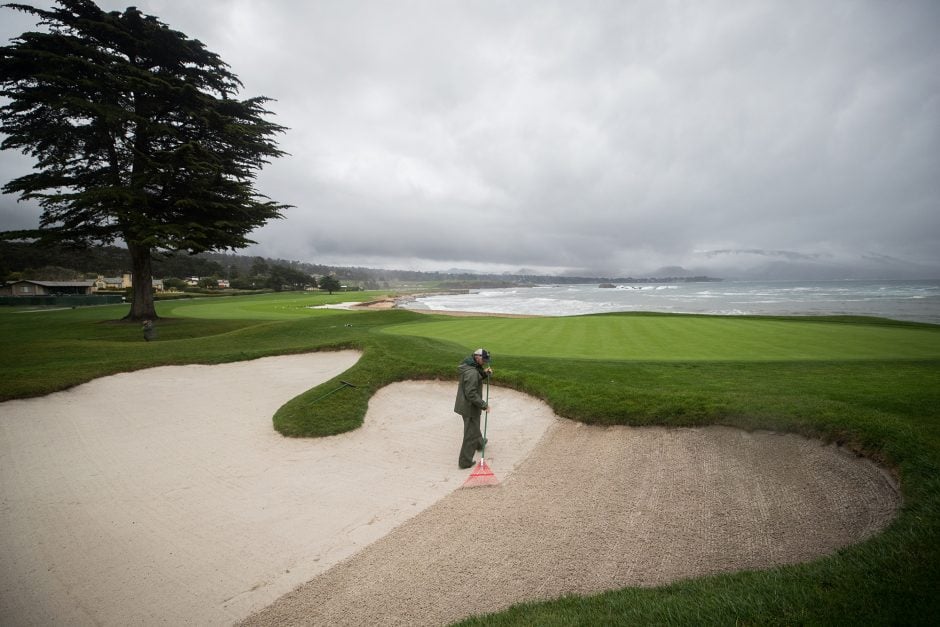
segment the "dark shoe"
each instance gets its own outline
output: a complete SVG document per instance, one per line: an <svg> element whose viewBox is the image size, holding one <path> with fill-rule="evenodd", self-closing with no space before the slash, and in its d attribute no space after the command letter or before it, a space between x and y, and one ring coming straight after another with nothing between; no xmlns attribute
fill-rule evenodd
<svg viewBox="0 0 940 627"><path fill-rule="evenodd" d="M475 462L473 462L469 465L465 465L461 463L458 463L459 468L462 469L467 469L472 468L475 464Z"/></svg>
<svg viewBox="0 0 940 627"><path fill-rule="evenodd" d="M475 449L478 451L482 451L485 447L488 442L488 438L483 438L481 444Z"/></svg>

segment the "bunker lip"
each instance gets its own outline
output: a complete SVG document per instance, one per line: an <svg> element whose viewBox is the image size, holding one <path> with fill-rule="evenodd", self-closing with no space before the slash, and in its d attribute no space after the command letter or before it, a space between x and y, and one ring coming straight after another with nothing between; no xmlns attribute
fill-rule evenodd
<svg viewBox="0 0 940 627"><path fill-rule="evenodd" d="M897 486L882 468L832 446L795 436L721 428L689 429L590 427L558 418L539 400L495 386L487 456L502 485L486 490L457 490L468 474L456 466L462 423L453 413L453 382L402 382L379 390L371 400L363 427L355 432L315 440L285 438L272 431L271 416L287 399L344 373L359 357L354 351L276 357L224 365L163 367L106 377L54 395L0 404L0 457L4 458L2 526L8 531L0 542L0 605L6 622L54 624L164 622L211 624L297 622L369 623L390 618L412 624L441 624L522 601L637 585L655 585L680 578L805 561L872 536L892 520L899 502Z"/></svg>

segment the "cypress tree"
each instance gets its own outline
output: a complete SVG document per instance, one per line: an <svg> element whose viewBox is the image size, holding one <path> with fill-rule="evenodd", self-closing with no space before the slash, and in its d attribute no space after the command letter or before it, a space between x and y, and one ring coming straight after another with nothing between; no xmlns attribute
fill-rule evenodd
<svg viewBox="0 0 940 627"><path fill-rule="evenodd" d="M266 163L282 154L273 138L286 129L267 120L266 97L236 98L242 84L226 63L202 44L131 6L122 12L105 12L90 0L57 0L55 9L43 10L18 3L3 6L35 15L45 30L24 33L0 50L0 94L8 100L0 108L0 131L6 135L0 147L20 151L35 159L34 172L7 182L2 191L37 201L42 210L38 229L3 233L4 239L28 239L86 247L123 241L129 251L134 285L133 304L125 319L139 320L156 318L151 287L153 255L183 251L191 253L242 248L251 243L249 232L280 215L288 205L279 204L255 191L255 176Z"/></svg>

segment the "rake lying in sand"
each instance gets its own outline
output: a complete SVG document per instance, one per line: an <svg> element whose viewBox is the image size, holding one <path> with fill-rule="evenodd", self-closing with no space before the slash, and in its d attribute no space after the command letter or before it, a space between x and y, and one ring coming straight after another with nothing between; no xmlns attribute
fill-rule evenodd
<svg viewBox="0 0 940 627"><path fill-rule="evenodd" d="M313 400L309 403L315 403L324 398L347 387L357 388L358 386L343 380L340 380L341 385L340 386Z"/></svg>
<svg viewBox="0 0 940 627"><path fill-rule="evenodd" d="M499 481L488 465L485 460L485 450L487 441L486 434L486 430L488 421L489 391L489 382L487 378L486 385L486 400L487 410L485 411L484 422L483 437L481 451L481 458L470 475L461 487L465 488L469 487L492 486L498 485Z"/></svg>

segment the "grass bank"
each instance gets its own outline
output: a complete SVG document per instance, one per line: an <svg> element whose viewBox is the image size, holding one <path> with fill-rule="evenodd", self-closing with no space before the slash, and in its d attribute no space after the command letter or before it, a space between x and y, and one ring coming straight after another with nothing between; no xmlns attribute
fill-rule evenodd
<svg viewBox="0 0 940 627"><path fill-rule="evenodd" d="M158 340L144 343L139 326L113 322L127 311L125 306L26 313L0 309L0 399L41 395L111 373L168 364L225 362L278 354L345 348L359 349L364 355L352 370L290 401L274 417L278 431L295 436L337 433L360 425L370 395L392 381L419 378L453 378L455 365L470 349L482 345L493 351L497 382L545 399L561 415L597 424L731 425L747 429L771 429L801 432L848 445L888 464L900 478L905 502L896 522L876 538L811 563L758 572L709 577L653 589L627 589L596 596L522 605L466 624L522 625L669 624L931 624L940 608L940 327L866 319L783 319L621 315L537 319L453 318L395 310L370 312L310 309L316 305L347 300L351 295L268 294L259 296L159 303ZM323 398L342 378L360 386ZM372 301L378 295L363 293L354 297Z"/></svg>

